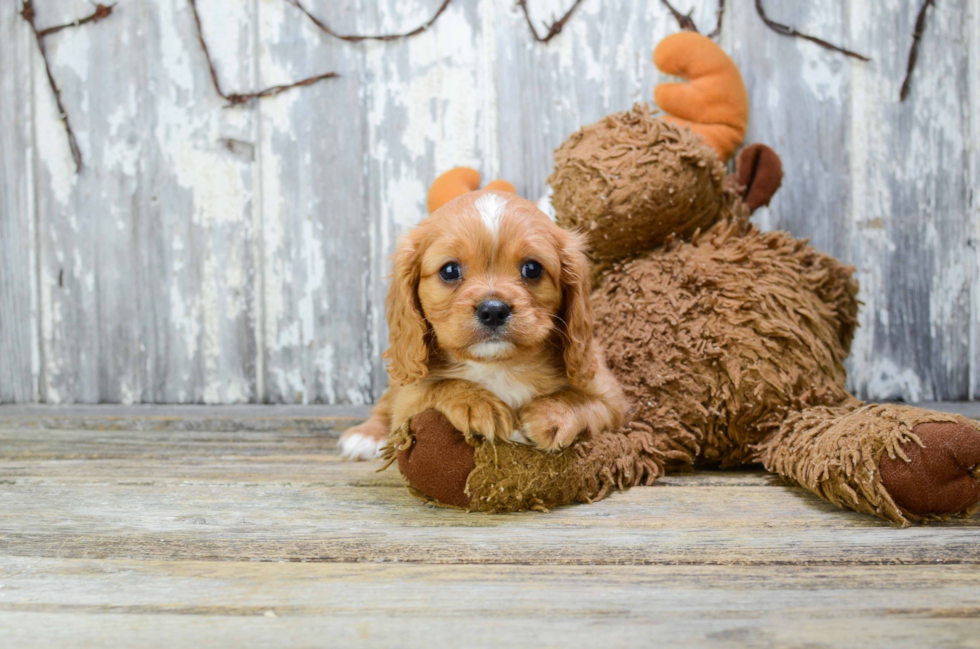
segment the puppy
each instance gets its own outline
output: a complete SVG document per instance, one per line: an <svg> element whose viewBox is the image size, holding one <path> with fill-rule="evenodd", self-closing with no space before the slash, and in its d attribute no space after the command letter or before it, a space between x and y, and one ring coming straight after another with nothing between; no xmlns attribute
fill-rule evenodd
<svg viewBox="0 0 980 649"><path fill-rule="evenodd" d="M593 342L588 263L582 236L559 228L532 203L508 192L478 191L461 195L434 212L400 240L394 253L392 283L386 301L390 345L384 355L392 382L367 421L346 431L341 440L342 455L357 460L376 456L385 439L412 416L428 409L439 410L465 436L481 436L492 443L505 440L532 444L549 451L568 446L581 432L622 425L626 399Z"/></svg>

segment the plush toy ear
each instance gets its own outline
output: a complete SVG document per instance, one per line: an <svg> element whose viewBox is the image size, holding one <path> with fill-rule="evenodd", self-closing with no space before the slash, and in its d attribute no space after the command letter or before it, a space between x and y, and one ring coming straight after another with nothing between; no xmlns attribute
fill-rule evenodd
<svg viewBox="0 0 980 649"><path fill-rule="evenodd" d="M657 85L654 95L657 105L668 114L664 119L686 126L703 136L706 142L716 150L723 161L728 160L744 138L748 122L749 107L747 91L737 66L727 54L708 37L688 30L668 36L660 42L653 54L654 64L665 73L685 78L687 83L665 83Z"/></svg>
<svg viewBox="0 0 980 649"><path fill-rule="evenodd" d="M479 172L469 167L456 167L444 173L435 180L430 187L427 198L427 206L430 214L438 209L456 197L479 189L481 176ZM497 179L488 184L484 189L516 193L513 185L505 180Z"/></svg>
<svg viewBox="0 0 980 649"><path fill-rule="evenodd" d="M565 232L561 249L561 277L563 304L561 317L563 321L563 357L567 374L573 386L583 388L592 381L597 367L597 359L593 345L593 320L590 296L590 268L588 259L585 253L586 246L583 237L577 233Z"/></svg>
<svg viewBox="0 0 980 649"><path fill-rule="evenodd" d="M511 193L517 193L514 185L507 181L502 179L497 179L487 184L484 188L486 190L493 190Z"/></svg>
<svg viewBox="0 0 980 649"><path fill-rule="evenodd" d="M783 174L781 160L774 150L763 144L754 144L742 149L736 161L736 175L738 183L744 187L743 194L743 201L749 209L750 213L764 205L768 205L772 197L780 187Z"/></svg>
<svg viewBox="0 0 980 649"><path fill-rule="evenodd" d="M456 197L479 189L481 176L479 172L469 167L456 167L440 175L431 185L427 197L427 206L430 214L438 209Z"/></svg>
<svg viewBox="0 0 980 649"><path fill-rule="evenodd" d="M417 295L420 273L421 250L416 229L400 241L393 256L391 283L386 299L386 310L389 333L389 346L382 356L389 361L388 372L393 381L403 385L417 382L427 375L429 354L428 329Z"/></svg>

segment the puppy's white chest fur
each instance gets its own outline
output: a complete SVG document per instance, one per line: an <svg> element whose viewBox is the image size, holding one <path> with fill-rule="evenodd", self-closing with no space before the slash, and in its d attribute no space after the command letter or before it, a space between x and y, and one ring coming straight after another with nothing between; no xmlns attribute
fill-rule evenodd
<svg viewBox="0 0 980 649"><path fill-rule="evenodd" d="M513 409L518 409L538 396L535 386L522 377L522 370L527 369L519 366L511 367L495 363L484 363L473 361L467 361L462 372L462 378L479 384L494 394Z"/></svg>

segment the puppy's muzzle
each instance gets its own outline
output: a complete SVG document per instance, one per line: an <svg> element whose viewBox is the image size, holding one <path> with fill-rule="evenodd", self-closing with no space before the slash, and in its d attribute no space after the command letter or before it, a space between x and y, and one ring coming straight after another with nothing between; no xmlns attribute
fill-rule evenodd
<svg viewBox="0 0 980 649"><path fill-rule="evenodd" d="M511 316L512 310L509 305L499 300L487 300L480 303L476 309L476 317L482 326L492 330L496 330L505 324Z"/></svg>

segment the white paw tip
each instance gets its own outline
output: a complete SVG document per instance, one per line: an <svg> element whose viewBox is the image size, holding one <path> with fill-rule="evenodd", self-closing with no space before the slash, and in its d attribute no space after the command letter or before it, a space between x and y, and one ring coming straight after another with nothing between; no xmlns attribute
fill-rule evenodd
<svg viewBox="0 0 980 649"><path fill-rule="evenodd" d="M359 433L354 433L340 441L340 455L343 459L356 460L370 460L381 456L381 449L385 444L387 440L366 436Z"/></svg>
<svg viewBox="0 0 980 649"><path fill-rule="evenodd" d="M520 431L514 430L509 437L509 441L519 444L524 445L532 446L534 444Z"/></svg>

